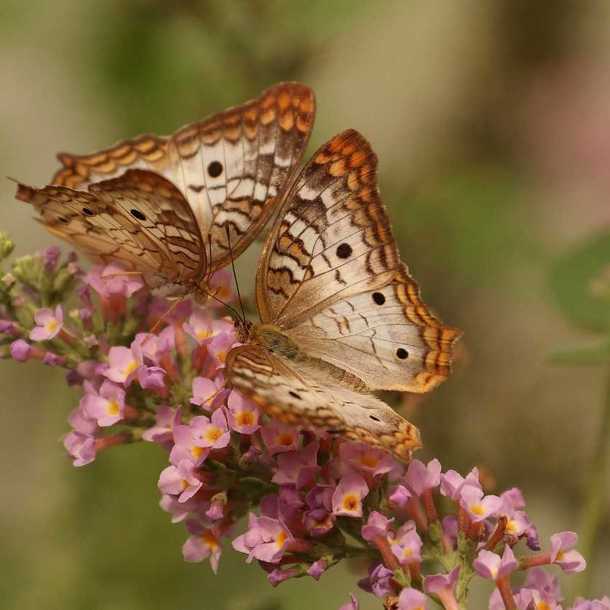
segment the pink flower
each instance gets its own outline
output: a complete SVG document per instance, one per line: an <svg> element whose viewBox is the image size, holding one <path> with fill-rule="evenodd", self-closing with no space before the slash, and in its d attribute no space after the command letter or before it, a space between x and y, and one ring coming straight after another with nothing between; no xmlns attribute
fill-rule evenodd
<svg viewBox="0 0 610 610"><path fill-rule="evenodd" d="M406 509L408 501L413 497L412 493L404 486L399 484L391 491L388 497L390 504L394 507L402 510Z"/></svg>
<svg viewBox="0 0 610 610"><path fill-rule="evenodd" d="M395 593L395 587L393 579L394 573L389 569L385 567L381 562L370 567L368 576L357 583L364 590L372 593L378 597L382 598Z"/></svg>
<svg viewBox="0 0 610 610"><path fill-rule="evenodd" d="M461 506L467 511L473 522L478 523L497 513L500 509L502 505L502 500L497 496L491 495L485 496L482 490L471 485L463 485L459 494Z"/></svg>
<svg viewBox="0 0 610 610"><path fill-rule="evenodd" d="M328 567L328 562L324 559L319 559L311 564L307 571L307 574L316 580L318 580Z"/></svg>
<svg viewBox="0 0 610 610"><path fill-rule="evenodd" d="M294 538L288 529L280 520L265 516L258 517L250 512L248 529L245 534L241 535L233 541L233 546L237 551L249 554L246 562L250 562L254 559L270 563L278 563L283 555L289 542Z"/></svg>
<svg viewBox="0 0 610 610"><path fill-rule="evenodd" d="M203 309L196 309L189 318L188 322L184 323L183 327L186 333L192 337L200 344L208 344L216 337L222 334L234 335L234 328L232 324L224 320L218 320L212 319Z"/></svg>
<svg viewBox="0 0 610 610"><path fill-rule="evenodd" d="M306 486L311 486L314 482L316 474L321 470L317 463L317 455L319 444L316 439L303 448L297 451L293 451L279 454L277 458L278 468L272 478L272 482L281 485L295 485L298 490Z"/></svg>
<svg viewBox="0 0 610 610"><path fill-rule="evenodd" d="M183 459L177 466L170 465L161 472L158 484L159 489L163 493L178 496L178 501L182 503L193 497L202 486L201 480L197 478L194 464L187 459Z"/></svg>
<svg viewBox="0 0 610 610"><path fill-rule="evenodd" d="M178 410L166 406L159 407L155 416L155 425L148 429L142 434L142 438L147 441L166 445L173 441L173 430L174 424L179 424L180 420L180 415Z"/></svg>
<svg viewBox="0 0 610 610"><path fill-rule="evenodd" d="M356 597L352 594L350 594L350 601L340 607L339 610L359 610L359 603Z"/></svg>
<svg viewBox="0 0 610 610"><path fill-rule="evenodd" d="M199 442L199 446L211 449L220 449L226 447L230 441L230 434L225 415L222 409L218 409L211 414L211 419L205 416L197 416L190 421L194 439Z"/></svg>
<svg viewBox="0 0 610 610"><path fill-rule="evenodd" d="M397 463L387 452L363 443L347 441L342 443L339 450L340 456L342 462L349 465L362 474L369 475L373 477L388 473L396 467Z"/></svg>
<svg viewBox="0 0 610 610"><path fill-rule="evenodd" d="M213 572L217 573L220 558L222 552L219 533L215 528L208 528L203 526L200 522L193 520L189 520L186 525L188 530L191 534L182 547L183 559L188 562L200 562L208 557Z"/></svg>
<svg viewBox="0 0 610 610"><path fill-rule="evenodd" d="M17 339L10 344L10 352L11 356L15 361L20 362L26 362L30 357L32 353L32 347L25 341L21 339Z"/></svg>
<svg viewBox="0 0 610 610"><path fill-rule="evenodd" d="M414 459L409 464L406 476L406 481L412 492L418 496L422 495L425 491L439 486L441 478L441 463L436 459L431 460L426 466L421 461Z"/></svg>
<svg viewBox="0 0 610 610"><path fill-rule="evenodd" d="M138 368L143 362L136 357L131 349L123 346L114 346L110 348L108 355L108 369L103 373L107 378L116 383L120 383L128 386L134 378Z"/></svg>
<svg viewBox="0 0 610 610"><path fill-rule="evenodd" d="M581 598L576 598L574 606L569 610L610 610L610 598L606 596L602 597L604 598L593 600L588 600Z"/></svg>
<svg viewBox="0 0 610 610"><path fill-rule="evenodd" d="M113 262L106 266L95 266L85 275L84 282L89 285L103 298L108 299L113 296L130 297L137 291L144 287L144 283L140 275L126 270L121 264Z"/></svg>
<svg viewBox="0 0 610 610"><path fill-rule="evenodd" d="M378 511L372 511L369 516L366 523L362 526L361 531L362 538L370 543L378 537L388 538L390 524L393 520L386 517Z"/></svg>
<svg viewBox="0 0 610 610"><path fill-rule="evenodd" d="M259 429L259 411L255 404L251 401L244 398L238 392L232 391L229 396L227 403L229 418L229 424L232 430L242 434L251 435Z"/></svg>
<svg viewBox="0 0 610 610"><path fill-rule="evenodd" d="M440 486L441 494L451 498L456 501L459 501L460 493L464 485L471 485L482 490L479 480L479 473L478 468L474 467L464 479L457 471L450 470L441 475Z"/></svg>
<svg viewBox="0 0 610 610"><path fill-rule="evenodd" d="M84 398L84 407L89 417L95 420L99 426L103 427L112 425L123 419L125 407L125 391L119 386L107 380L102 383L98 394L86 394Z"/></svg>
<svg viewBox="0 0 610 610"><path fill-rule="evenodd" d="M424 589L426 593L435 595L438 597L445 608L457 608L458 606L454 594L454 589L458 579L460 570L460 566L456 566L452 571L447 574L438 574L425 577L424 582Z"/></svg>
<svg viewBox="0 0 610 610"><path fill-rule="evenodd" d="M235 343L235 337L232 325L230 332L221 332L213 337L207 344L208 354L213 357L218 368L224 367L227 355ZM218 323L223 321L214 321Z"/></svg>
<svg viewBox="0 0 610 610"><path fill-rule="evenodd" d="M96 454L96 446L94 436L84 434L76 431L74 431L67 434L64 439L64 446L67 451L73 458L73 465L77 467L85 465L94 461Z"/></svg>
<svg viewBox="0 0 610 610"><path fill-rule="evenodd" d="M518 563L510 547L506 544L502 557L492 552L485 550L481 550L473 563L473 567L480 576L490 579L494 581L511 573L518 568Z"/></svg>
<svg viewBox="0 0 610 610"><path fill-rule="evenodd" d="M270 455L273 455L278 453L297 450L298 444L298 431L293 427L288 426L275 422L261 428L261 435Z"/></svg>
<svg viewBox="0 0 610 610"><path fill-rule="evenodd" d="M307 531L313 537L325 535L334 527L335 518L332 512L332 496L335 488L329 486L317 485L308 492L305 499L308 509L304 514L303 522Z"/></svg>
<svg viewBox="0 0 610 610"><path fill-rule="evenodd" d="M569 573L582 572L586 567L586 562L582 555L577 551L573 549L577 542L577 533L566 531L552 535L550 539L551 543L551 562L560 566L564 572Z"/></svg>
<svg viewBox="0 0 610 610"><path fill-rule="evenodd" d="M199 416L191 419L188 425L180 424L173 426L173 433L174 445L170 453L170 462L175 465L186 459L192 462L196 465L200 465L208 456L210 449L202 445L201 438L202 429L210 422L207 417Z"/></svg>
<svg viewBox="0 0 610 610"><path fill-rule="evenodd" d="M402 565L407 565L413 563L418 563L422 561L421 552L423 544L421 539L416 530L413 522L407 522L399 529L392 543L391 548L393 553Z"/></svg>
<svg viewBox="0 0 610 610"><path fill-rule="evenodd" d="M36 311L34 318L37 325L30 331L29 338L34 341L39 341L50 340L57 336L62 329L63 323L63 310L61 305L57 305L54 310L47 308L43 308Z"/></svg>
<svg viewBox="0 0 610 610"><path fill-rule="evenodd" d="M190 401L193 404L200 406L204 409L211 410L213 402L219 395L224 385L217 379L210 379L203 377L194 377L192 384L192 397Z"/></svg>
<svg viewBox="0 0 610 610"><path fill-rule="evenodd" d="M149 367L145 366L140 366L137 370L137 377L139 385L144 389L157 390L165 388L165 384L164 377L166 372L163 368L154 366Z"/></svg>
<svg viewBox="0 0 610 610"><path fill-rule="evenodd" d="M413 588L407 587L402 590L399 596L398 606L397 610L427 610L428 606L427 602L428 598L421 592Z"/></svg>
<svg viewBox="0 0 610 610"><path fill-rule="evenodd" d="M350 473L342 477L333 494L332 499L333 514L337 516L362 517L362 501L368 493L369 489L364 479L360 476L354 473Z"/></svg>

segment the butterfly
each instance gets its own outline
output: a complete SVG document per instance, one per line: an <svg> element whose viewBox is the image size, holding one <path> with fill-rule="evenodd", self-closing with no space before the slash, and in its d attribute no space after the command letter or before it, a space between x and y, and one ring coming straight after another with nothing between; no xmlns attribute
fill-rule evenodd
<svg viewBox="0 0 610 610"><path fill-rule="evenodd" d="M334 137L315 153L283 196L275 223L267 238L259 262L256 279L256 298L260 324L242 323L237 327L242 345L232 349L227 356L226 375L229 385L255 401L271 417L292 424L305 424L386 449L404 460L422 443L417 428L372 394L377 390L393 390L424 393L440 384L450 373L453 345L461 332L443 325L423 303L417 286L400 258L377 186L377 157L364 137L352 129Z"/></svg>
<svg viewBox="0 0 610 610"><path fill-rule="evenodd" d="M311 89L299 83L281 83L264 91L258 98L182 128L169 137L142 135L89 155L58 154L62 167L54 176L51 184L40 189L18 183L16 198L34 205L43 225L54 235L68 241L95 260L103 262L120 261L140 273L151 288L160 288L167 296L205 292L208 277L240 255L257 236L275 210L280 194L295 172L308 141L315 115L315 99Z"/></svg>

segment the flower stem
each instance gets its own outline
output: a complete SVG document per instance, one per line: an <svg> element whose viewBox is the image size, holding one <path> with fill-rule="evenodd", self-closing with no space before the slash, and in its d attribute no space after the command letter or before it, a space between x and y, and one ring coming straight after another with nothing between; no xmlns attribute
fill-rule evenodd
<svg viewBox="0 0 610 610"><path fill-rule="evenodd" d="M604 513L605 493L605 484L610 466L610 366L607 375L605 395L598 435L592 460L584 505L581 518L581 531L579 539L579 548L589 564L589 568L577 576L573 582L574 594L587 597L590 592L592 579L594 571L592 567L599 539L598 533Z"/></svg>

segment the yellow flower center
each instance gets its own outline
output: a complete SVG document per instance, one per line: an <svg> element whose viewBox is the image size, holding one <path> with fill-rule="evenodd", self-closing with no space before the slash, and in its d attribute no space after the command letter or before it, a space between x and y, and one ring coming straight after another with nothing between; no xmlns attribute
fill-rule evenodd
<svg viewBox="0 0 610 610"><path fill-rule="evenodd" d="M482 504L478 503L470 506L470 509L472 513L478 516L483 516L485 512L483 507Z"/></svg>
<svg viewBox="0 0 610 610"><path fill-rule="evenodd" d="M196 330L195 335L197 339L197 340L201 341L210 337L212 333L209 329L203 328L201 328Z"/></svg>
<svg viewBox="0 0 610 610"><path fill-rule="evenodd" d="M254 425L254 413L251 411L240 411L235 418L237 423L242 426Z"/></svg>
<svg viewBox="0 0 610 610"><path fill-rule="evenodd" d="M227 355L227 351L226 350L224 351L220 351L216 353L216 358L220 361L218 362L224 363L226 360Z"/></svg>
<svg viewBox="0 0 610 610"><path fill-rule="evenodd" d="M185 490L188 486L188 481L182 478L181 483L182 490Z"/></svg>
<svg viewBox="0 0 610 610"><path fill-rule="evenodd" d="M536 610L551 610L551 606L546 602L542 600L536 604L535 606Z"/></svg>
<svg viewBox="0 0 610 610"><path fill-rule="evenodd" d="M360 460L363 465L369 468L376 468L379 463L379 458L376 454L370 453L365 453L361 456Z"/></svg>
<svg viewBox="0 0 610 610"><path fill-rule="evenodd" d="M278 548L278 549L282 548L285 543L287 536L286 532L282 529L278 534L276 538L276 544Z"/></svg>
<svg viewBox="0 0 610 610"><path fill-rule="evenodd" d="M112 416L116 416L120 414L120 405L117 401L113 399L114 400L108 400L106 404L106 410L107 414Z"/></svg>
<svg viewBox="0 0 610 610"><path fill-rule="evenodd" d="M410 558L413 554L413 552L411 548L409 547L405 547L403 550L403 558Z"/></svg>
<svg viewBox="0 0 610 610"><path fill-rule="evenodd" d="M211 425L207 428L205 433L205 437L207 441L213 442L217 441L222 435L222 431L219 427Z"/></svg>
<svg viewBox="0 0 610 610"><path fill-rule="evenodd" d="M55 319L51 319L46 323L45 327L46 331L50 333L54 333L58 328L59 326L59 322Z"/></svg>
<svg viewBox="0 0 610 610"><path fill-rule="evenodd" d="M138 367L138 363L134 360L132 360L124 367L123 372L126 377L127 377L133 373Z"/></svg>
<svg viewBox="0 0 610 610"><path fill-rule="evenodd" d="M293 444L293 438L292 434L286 432L278 435L277 440L277 444L283 446L289 446Z"/></svg>
<svg viewBox="0 0 610 610"><path fill-rule="evenodd" d="M213 551L217 549L219 545L216 538L210 531L206 530L201 534L201 538L206 545Z"/></svg>
<svg viewBox="0 0 610 610"><path fill-rule="evenodd" d="M342 504L343 508L348 511L354 511L358 508L359 504L359 498L354 494L346 494L343 499Z"/></svg>
<svg viewBox="0 0 610 610"><path fill-rule="evenodd" d="M202 447L193 446L191 449L191 454L195 459L199 459L203 454L204 452L204 448Z"/></svg>
<svg viewBox="0 0 610 610"><path fill-rule="evenodd" d="M505 531L509 534L516 535L516 534L518 530L518 526L516 521L512 519L511 519L507 521Z"/></svg>

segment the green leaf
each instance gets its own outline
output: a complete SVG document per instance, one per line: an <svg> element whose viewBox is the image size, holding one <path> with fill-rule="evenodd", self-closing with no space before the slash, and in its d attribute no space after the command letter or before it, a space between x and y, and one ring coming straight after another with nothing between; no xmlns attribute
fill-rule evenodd
<svg viewBox="0 0 610 610"><path fill-rule="evenodd" d="M552 292L557 304L565 317L572 323L581 328L598 332L606 332L610 330L610 233L606 232L587 241L558 260L552 270L550 280Z"/></svg>

